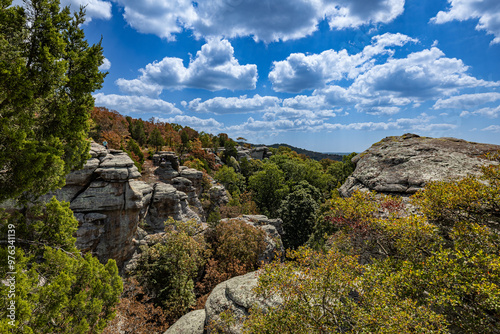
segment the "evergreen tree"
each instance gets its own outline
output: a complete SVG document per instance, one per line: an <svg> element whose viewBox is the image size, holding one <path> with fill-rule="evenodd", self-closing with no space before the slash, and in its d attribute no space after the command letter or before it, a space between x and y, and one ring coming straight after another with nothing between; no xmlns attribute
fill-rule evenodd
<svg viewBox="0 0 500 334"><path fill-rule="evenodd" d="M165 141L158 128L154 128L149 137L149 144L154 146L157 152L160 148L165 145Z"/></svg>
<svg viewBox="0 0 500 334"><path fill-rule="evenodd" d="M114 314L114 309L123 287L115 261L111 259L105 266L89 254L82 256L76 248L74 234L79 225L67 203L59 203L55 198L45 205L32 203L37 197L64 184L66 174L72 169L82 166L88 156L89 146L88 136L90 112L93 106L92 92L101 87L105 74L97 70L104 60L100 44L89 46L80 27L84 22L85 13L82 9L72 17L68 8L60 9L58 0L39 0L25 1L25 8L11 6L12 0L0 0L0 202L12 198L21 209L13 214L0 209L0 232L3 237L0 241L0 275L2 282L0 289L0 333L100 333ZM14 314L7 309L14 304ZM6 239L7 234L16 237Z"/></svg>
<svg viewBox="0 0 500 334"><path fill-rule="evenodd" d="M303 181L295 186L292 191L281 203L278 215L283 221L283 227L284 231L283 240L285 248L290 248L294 249L306 243L313 231L316 217L316 213L319 207L318 202L321 196L320 190L310 185L305 181Z"/></svg>
<svg viewBox="0 0 500 334"><path fill-rule="evenodd" d="M89 128L89 113L94 105L91 92L101 87L105 74L97 70L103 61L102 49L100 44L89 46L80 27L84 22L84 10L82 9L72 17L68 8L59 10L59 0L34 0L26 2L26 9L16 6L11 6L12 1L4 0L0 3L0 200L17 197L23 193L36 196L64 185L65 176L70 170L81 166L88 154L89 146L87 135Z"/></svg>

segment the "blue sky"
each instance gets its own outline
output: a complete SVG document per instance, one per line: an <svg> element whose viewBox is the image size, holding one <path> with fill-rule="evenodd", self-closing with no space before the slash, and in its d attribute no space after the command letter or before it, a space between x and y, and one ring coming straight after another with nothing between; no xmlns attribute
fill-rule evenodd
<svg viewBox="0 0 500 334"><path fill-rule="evenodd" d="M197 2L186 0L62 0L74 8L87 3L88 20L84 27L89 42L102 41L106 62L102 68L109 72L102 89L94 94L96 104L136 118L149 119L153 117L212 133L226 132L233 138L241 136L253 143L286 143L303 148L325 152L362 151L383 137L410 132L433 137L455 137L473 141L500 144L500 0L201 0Z"/></svg>

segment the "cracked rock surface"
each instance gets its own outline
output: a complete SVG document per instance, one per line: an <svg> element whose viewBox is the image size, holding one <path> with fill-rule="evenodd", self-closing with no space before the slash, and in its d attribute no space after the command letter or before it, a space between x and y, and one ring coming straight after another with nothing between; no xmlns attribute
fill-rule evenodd
<svg viewBox="0 0 500 334"><path fill-rule="evenodd" d="M492 163L483 156L488 153L500 150L500 145L475 143L453 138L434 138L422 137L412 134L406 134L402 136L387 137L371 146L368 150L354 157L352 161L356 164L356 169L339 190L342 196L349 197L355 190L368 191L375 191L380 193L404 195L411 195L422 189L429 182L464 178L469 174L476 175L480 174L480 166Z"/></svg>

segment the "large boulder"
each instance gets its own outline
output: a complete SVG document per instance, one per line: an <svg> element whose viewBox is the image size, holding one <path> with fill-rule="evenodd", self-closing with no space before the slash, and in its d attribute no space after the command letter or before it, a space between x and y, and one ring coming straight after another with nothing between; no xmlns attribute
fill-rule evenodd
<svg viewBox="0 0 500 334"><path fill-rule="evenodd" d="M483 157L487 153L500 150L500 145L475 143L453 138L434 138L422 137L412 134L406 134L398 137L388 137L373 145L366 151L356 156L352 160L356 165L355 171L339 189L342 196L348 197L356 190L367 191L408 196L422 189L430 181L448 180L462 178L469 174L476 175L480 174L480 167L491 162Z"/></svg>
<svg viewBox="0 0 500 334"><path fill-rule="evenodd" d="M171 216L174 220L185 221L192 219L202 222L197 214L189 207L188 198L187 194L176 189L172 184L160 183L155 184L154 191L150 205L148 214L146 218L146 222L153 233L164 231L165 226L164 222Z"/></svg>
<svg viewBox="0 0 500 334"><path fill-rule="evenodd" d="M206 314L204 309L200 310L196 310L188 313L175 322L164 334L203 334L204 332Z"/></svg>
<svg viewBox="0 0 500 334"><path fill-rule="evenodd" d="M187 314L180 319L163 334L174 334L178 333L189 334L217 333L217 325L223 321L221 315L224 313L230 313L232 319L229 328L225 327L226 333L237 334L243 333L243 322L248 317L250 308L254 306L263 309L276 306L280 304L281 300L277 295L266 299L261 298L256 295L253 290L258 285L258 272L251 272L244 275L232 278L217 285L211 293L206 302L204 310L193 311ZM200 326L202 321L204 321L204 329Z"/></svg>

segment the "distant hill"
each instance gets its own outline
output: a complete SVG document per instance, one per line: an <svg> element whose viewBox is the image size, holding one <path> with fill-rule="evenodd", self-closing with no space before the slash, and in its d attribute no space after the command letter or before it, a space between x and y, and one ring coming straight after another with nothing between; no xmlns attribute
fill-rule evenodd
<svg viewBox="0 0 500 334"><path fill-rule="evenodd" d="M274 148L278 148L281 146L287 147L296 152L299 154L303 154L311 158L312 159L319 161L323 159L329 159L337 161L342 161L342 155L336 154L332 154L316 152L296 147L287 144L281 143L277 144L269 145L251 145L254 146L265 146Z"/></svg>

